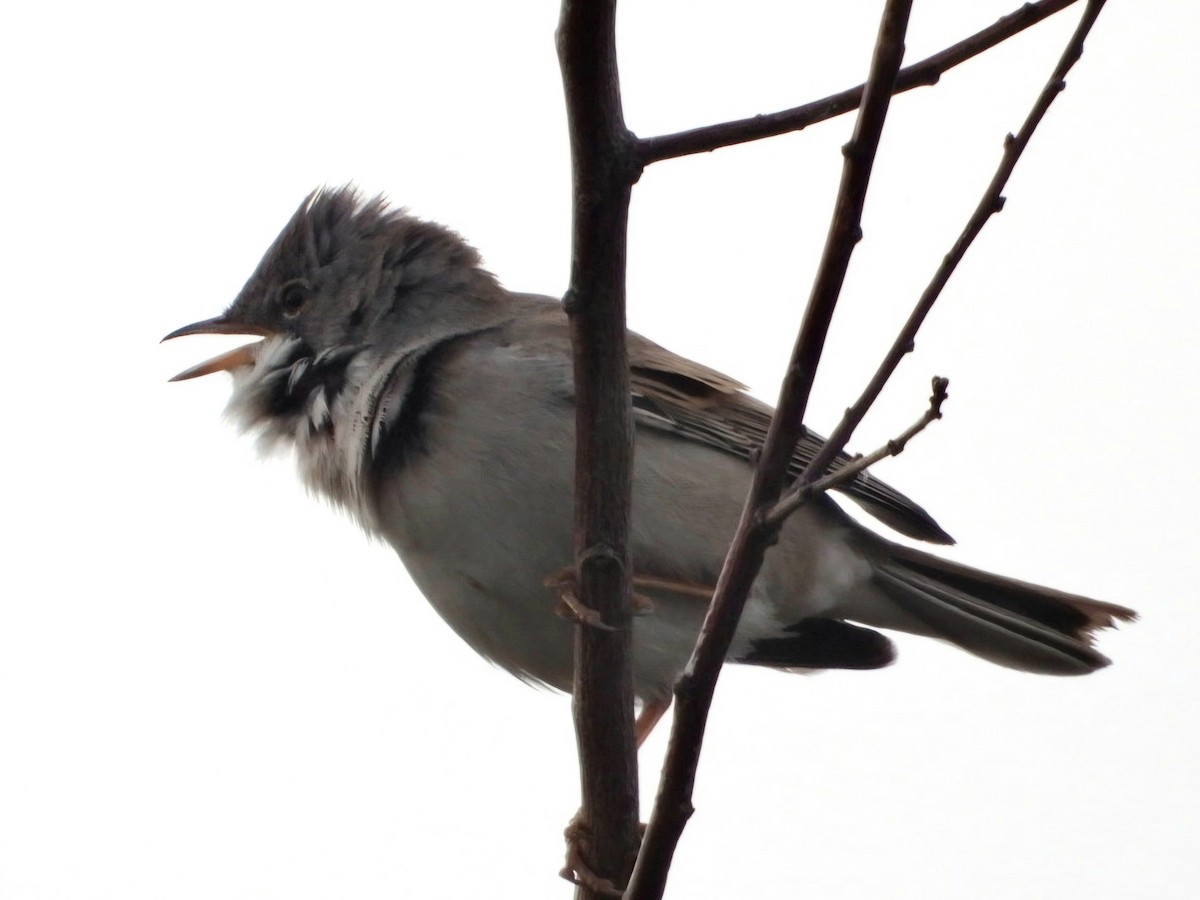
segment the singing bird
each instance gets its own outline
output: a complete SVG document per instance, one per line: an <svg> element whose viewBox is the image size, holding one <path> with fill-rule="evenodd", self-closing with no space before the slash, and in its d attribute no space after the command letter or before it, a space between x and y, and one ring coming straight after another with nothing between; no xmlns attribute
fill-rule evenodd
<svg viewBox="0 0 1200 900"><path fill-rule="evenodd" d="M446 622L478 653L523 679L570 691L573 662L572 624L556 612L555 578L572 565L574 389L567 317L552 298L507 291L482 265L478 253L454 232L346 188L317 190L303 201L224 314L174 330L167 338L206 333L251 335L262 338L178 374L176 381L227 370L232 376L231 416L267 450L293 450L302 481L394 547L417 586ZM875 669L893 662L894 646L877 628L940 638L993 663L1031 673L1085 675L1110 663L1092 647L1092 632L1135 616L1126 608L987 573L899 545L866 529L823 495L787 519L751 591L728 660L786 669ZM632 660L640 742L670 704L672 688L689 656L747 493L753 453L763 442L772 411L731 378L628 333L636 437L631 539L634 588L643 609L633 622ZM840 490L887 526L907 536L945 545L953 541L921 507L879 480L863 473ZM799 471L823 443L811 433L796 448L792 469Z"/></svg>

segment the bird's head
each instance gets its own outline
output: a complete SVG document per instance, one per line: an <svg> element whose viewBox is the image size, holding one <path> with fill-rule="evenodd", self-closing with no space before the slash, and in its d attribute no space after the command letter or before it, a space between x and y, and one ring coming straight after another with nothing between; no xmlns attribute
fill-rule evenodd
<svg viewBox="0 0 1200 900"><path fill-rule="evenodd" d="M236 384L230 410L245 428L263 426L278 437L297 436L297 426L318 431L330 425L330 407L348 386L353 387L355 362L368 367L404 346L417 347L489 314L501 294L493 277L481 268L478 253L452 231L390 207L381 196L366 200L352 188L319 189L308 196L280 233L232 304L221 315L179 328L163 340L204 333L254 335L262 338L183 371L171 380L185 380L220 371L230 371Z"/></svg>

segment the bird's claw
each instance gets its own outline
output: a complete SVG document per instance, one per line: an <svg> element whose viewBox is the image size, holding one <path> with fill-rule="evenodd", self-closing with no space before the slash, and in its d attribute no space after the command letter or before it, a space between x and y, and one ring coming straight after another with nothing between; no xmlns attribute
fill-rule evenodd
<svg viewBox="0 0 1200 900"><path fill-rule="evenodd" d="M624 891L616 887L611 880L597 875L584 860L590 828L581 820L581 814L577 813L564 830L564 837L567 845L565 865L560 871L560 877L578 886L583 886L595 893L604 896L623 897Z"/></svg>

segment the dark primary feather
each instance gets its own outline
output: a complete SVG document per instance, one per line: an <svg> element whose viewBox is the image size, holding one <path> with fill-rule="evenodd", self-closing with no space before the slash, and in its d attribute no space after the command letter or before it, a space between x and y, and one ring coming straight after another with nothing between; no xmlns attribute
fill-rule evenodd
<svg viewBox="0 0 1200 900"><path fill-rule="evenodd" d="M901 608L928 627L930 632L978 655L1009 667L1045 674L1085 674L1108 665L1110 660L1092 647L1094 631L1136 619L1136 613L1124 607L989 573L904 547L889 545L881 554L877 548L874 582Z"/></svg>
<svg viewBox="0 0 1200 900"><path fill-rule="evenodd" d="M744 386L725 375L674 354L637 335L630 335L630 348L633 403L640 423L672 432L746 459L765 442L772 414L771 408L744 393ZM951 544L955 542L922 507L880 480L864 472L840 490L885 524L906 536L939 544ZM797 443L788 472L793 476L799 475L824 445L825 439L810 431ZM852 456L841 452L831 467L835 471L852 460Z"/></svg>

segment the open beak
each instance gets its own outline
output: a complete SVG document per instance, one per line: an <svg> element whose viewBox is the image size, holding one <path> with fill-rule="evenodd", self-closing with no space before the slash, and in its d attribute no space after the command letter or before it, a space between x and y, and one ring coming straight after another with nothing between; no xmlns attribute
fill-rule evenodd
<svg viewBox="0 0 1200 900"><path fill-rule="evenodd" d="M222 371L231 371L238 368L252 366L257 358L257 350L262 341L255 341L230 351L228 351L181 372L170 379L171 382L186 380ZM174 331L164 337L163 341L185 336L199 334L224 334L269 336L271 332L259 326L239 322L228 319L223 315L214 318L190 324Z"/></svg>

